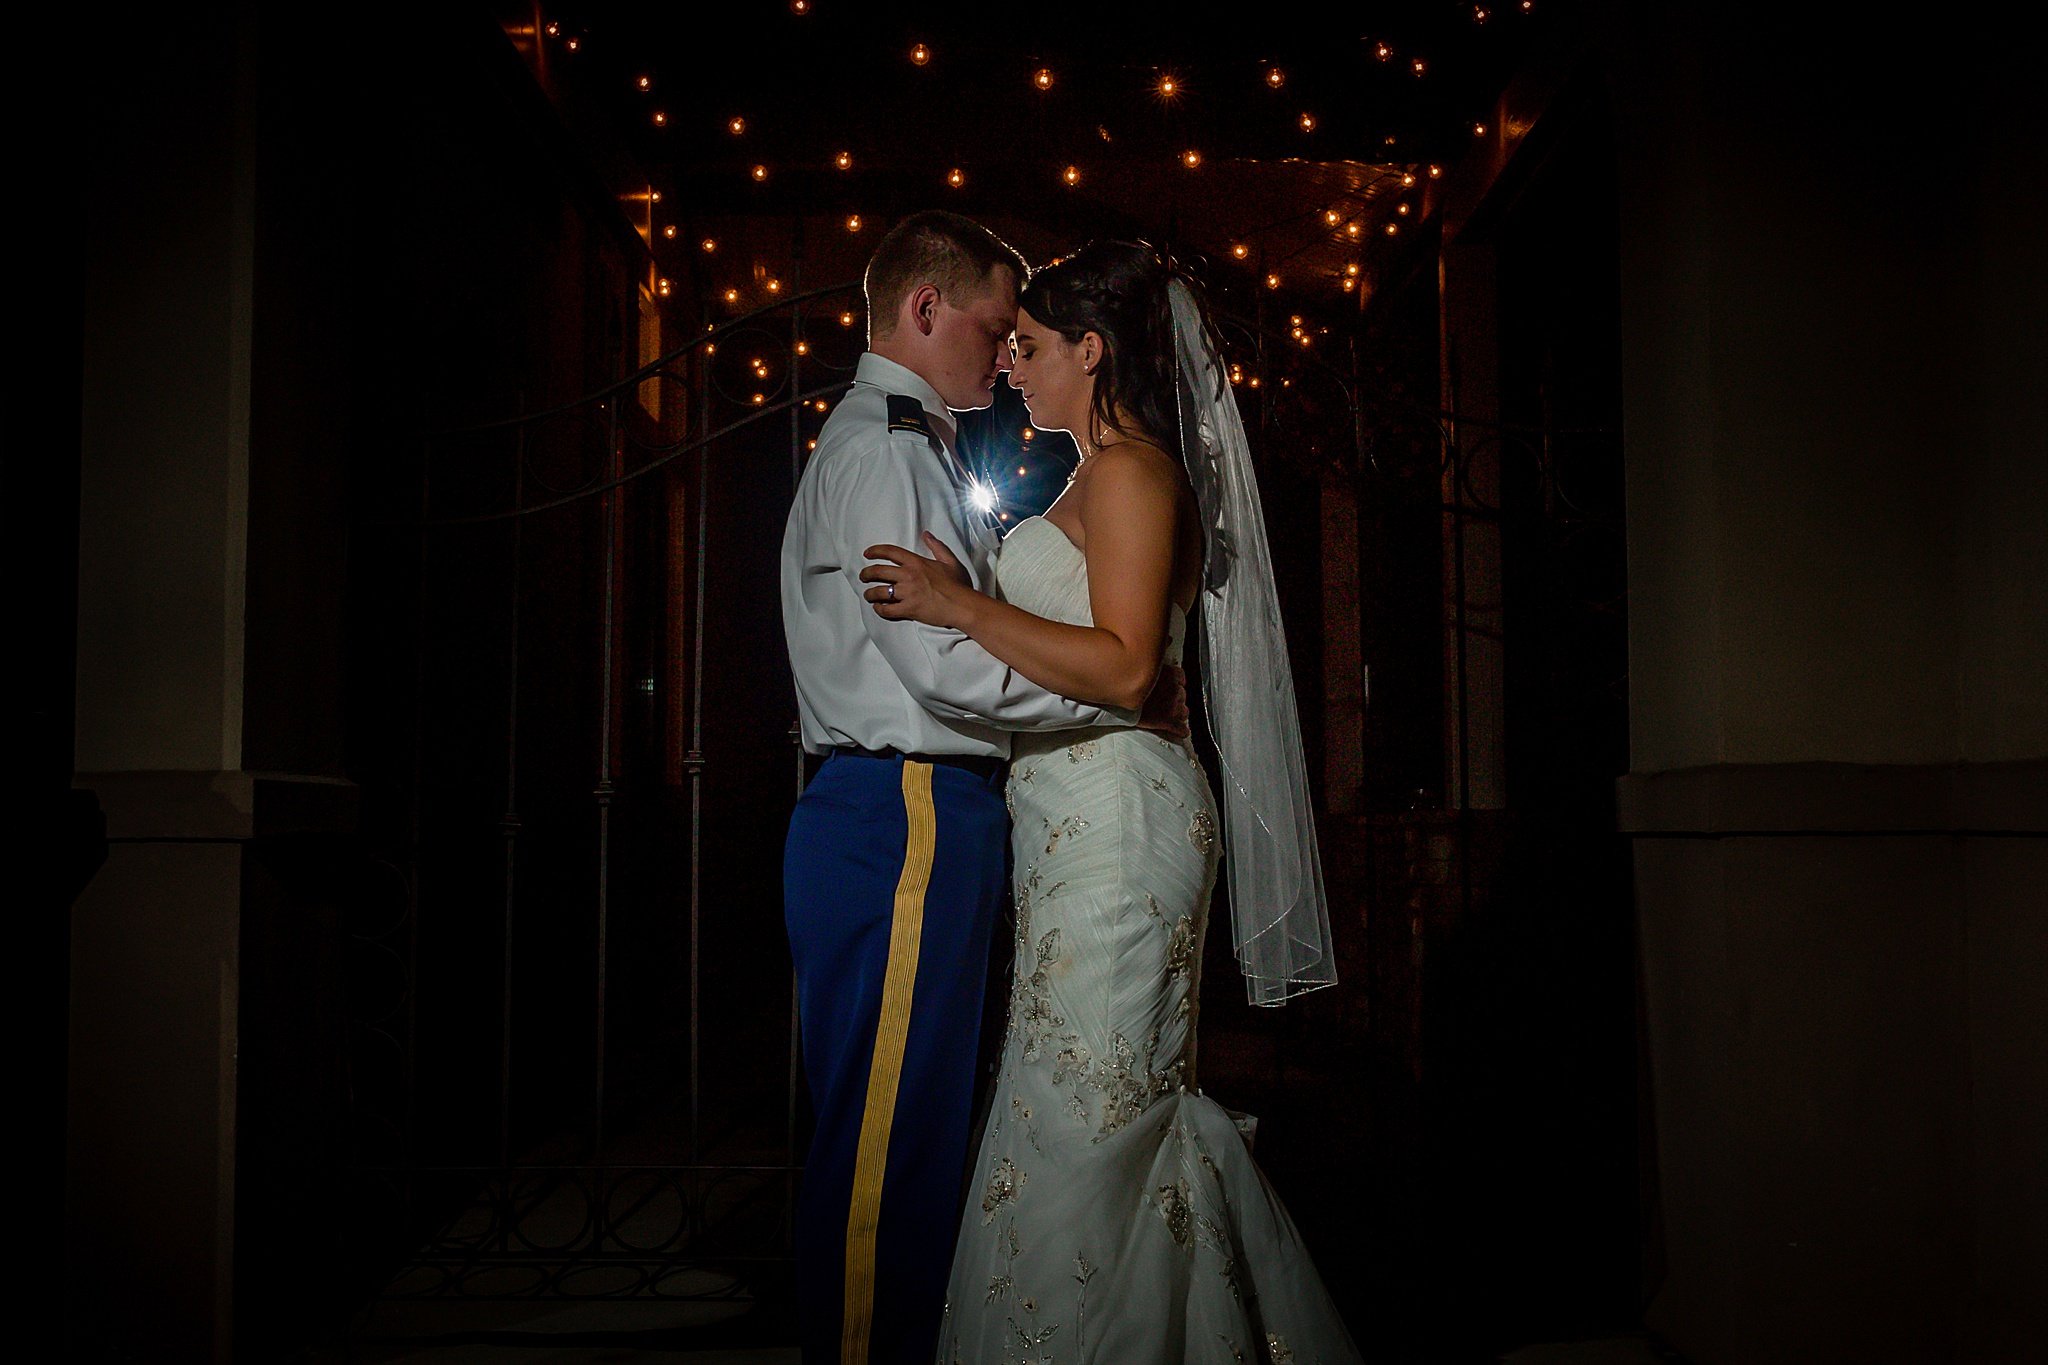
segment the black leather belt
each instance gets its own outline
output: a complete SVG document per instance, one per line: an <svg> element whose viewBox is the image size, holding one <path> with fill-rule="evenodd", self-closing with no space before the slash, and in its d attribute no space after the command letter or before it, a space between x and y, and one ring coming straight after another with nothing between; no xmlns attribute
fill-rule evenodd
<svg viewBox="0 0 2048 1365"><path fill-rule="evenodd" d="M881 760L903 759L933 765L953 767L967 771L986 781L992 781L1002 775L1006 761L997 757L947 754L909 753L890 748L876 750L844 745L833 747L830 752L841 755Z"/></svg>

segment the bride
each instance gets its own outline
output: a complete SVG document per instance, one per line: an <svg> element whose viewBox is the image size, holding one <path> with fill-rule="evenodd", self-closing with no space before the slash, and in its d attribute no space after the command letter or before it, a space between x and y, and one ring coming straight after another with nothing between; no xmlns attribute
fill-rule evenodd
<svg viewBox="0 0 2048 1365"><path fill-rule="evenodd" d="M938 1359L947 1365L1004 1362L1356 1362L1358 1355L1285 1210L1250 1158L1251 1120L1228 1113L1196 1087L1196 1018L1206 913L1220 860L1229 870L1237 951L1254 1004L1335 982L1295 707L1256 486L1215 338L1195 292L1142 244L1098 242L1035 273L1020 298L1011 377L1038 427L1072 432L1083 459L1053 507L1011 529L994 564L1000 599L975 592L942 544L926 535L932 559L895 545L870 547L866 597L881 615L959 629L1034 683L1081 701L1136 710L1162 667L1179 664L1189 611L1200 602L1206 701L1225 781L1222 832L1207 776L1190 744L1138 729L1019 734L1009 774L1017 955L1001 1070L953 1260Z"/></svg>

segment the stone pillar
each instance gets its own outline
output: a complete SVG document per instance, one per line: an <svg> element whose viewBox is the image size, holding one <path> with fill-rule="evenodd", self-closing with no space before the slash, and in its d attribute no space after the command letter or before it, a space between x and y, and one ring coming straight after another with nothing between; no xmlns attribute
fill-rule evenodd
<svg viewBox="0 0 2048 1365"><path fill-rule="evenodd" d="M1620 788L1622 828L1633 833L1666 1273L1648 1318L1695 1365L2033 1359L2048 1345L2048 992L2048 534L2048 353L2043 116L2015 62L1932 63L1918 46L1853 24L1800 35L1743 8L1646 4L1627 8L1607 37L1621 136L1632 771ZM1952 168L1939 195L1901 191L1890 168L1935 162ZM1860 120L1909 88L1916 112L1875 138Z"/></svg>
<svg viewBox="0 0 2048 1365"><path fill-rule="evenodd" d="M303 321L287 282L288 230L267 248L259 243L257 15L248 5L182 9L176 24L108 28L94 54L103 161L88 178L74 786L96 792L108 816L109 861L76 902L72 925L65 1269L76 1320L110 1355L164 1361L228 1360L234 1343L238 1174L241 1163L244 950L253 842L277 834L344 829L352 822L353 788L338 775L339 599L345 504L319 409L320 366L294 371ZM276 335L263 331L264 291L272 277Z"/></svg>

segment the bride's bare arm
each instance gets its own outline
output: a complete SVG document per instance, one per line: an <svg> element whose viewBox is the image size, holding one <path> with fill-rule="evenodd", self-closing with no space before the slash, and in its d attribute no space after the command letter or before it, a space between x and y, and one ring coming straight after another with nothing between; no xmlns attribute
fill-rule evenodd
<svg viewBox="0 0 2048 1365"><path fill-rule="evenodd" d="M1037 685L1080 702L1135 710L1143 706L1157 679L1165 643L1174 556L1178 486L1169 462L1154 451L1108 447L1095 455L1082 512L1093 627L1056 623L970 589L945 547L925 537L937 560L894 546L869 546L865 556L886 562L868 566L859 576L874 585L864 594L880 615L960 630Z"/></svg>

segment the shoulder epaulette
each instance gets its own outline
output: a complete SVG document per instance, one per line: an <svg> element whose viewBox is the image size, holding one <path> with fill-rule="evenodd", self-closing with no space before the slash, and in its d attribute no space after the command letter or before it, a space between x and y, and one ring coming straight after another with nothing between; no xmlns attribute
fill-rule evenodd
<svg viewBox="0 0 2048 1365"><path fill-rule="evenodd" d="M932 433L926 413L919 400L911 396L887 394L888 431L892 433L903 431L915 432L927 438L931 437Z"/></svg>

